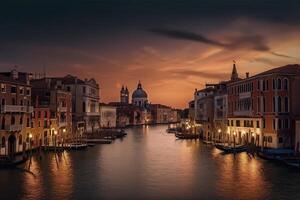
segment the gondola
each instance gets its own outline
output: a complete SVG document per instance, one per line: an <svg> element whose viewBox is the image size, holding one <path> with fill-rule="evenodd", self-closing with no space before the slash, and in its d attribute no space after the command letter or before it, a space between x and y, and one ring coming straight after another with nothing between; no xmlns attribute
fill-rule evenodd
<svg viewBox="0 0 300 200"><path fill-rule="evenodd" d="M258 157L259 157L266 160L275 160L275 161L279 160L284 157L288 157L293 155L294 152L292 150L288 149L264 149L263 151L259 150L257 153Z"/></svg>
<svg viewBox="0 0 300 200"><path fill-rule="evenodd" d="M226 153L238 153L247 151L247 147L244 145L236 146L234 147L226 146L222 144L215 144L215 147L220 150Z"/></svg>
<svg viewBox="0 0 300 200"><path fill-rule="evenodd" d="M83 144L79 143L72 143L68 145L68 150L83 150L87 148L89 146L85 143Z"/></svg>
<svg viewBox="0 0 300 200"><path fill-rule="evenodd" d="M28 156L24 156L16 158L2 157L0 160L0 168L11 168L15 167L24 163L28 160Z"/></svg>
<svg viewBox="0 0 300 200"><path fill-rule="evenodd" d="M278 160L282 162L284 164L290 167L297 168L299 169L300 167L300 159L298 158L278 158Z"/></svg>
<svg viewBox="0 0 300 200"><path fill-rule="evenodd" d="M198 139L199 137L199 135L197 134L181 133L175 133L175 136L179 139Z"/></svg>
<svg viewBox="0 0 300 200"><path fill-rule="evenodd" d="M167 133L174 134L181 131L181 129L176 127L174 128L168 128L166 131Z"/></svg>

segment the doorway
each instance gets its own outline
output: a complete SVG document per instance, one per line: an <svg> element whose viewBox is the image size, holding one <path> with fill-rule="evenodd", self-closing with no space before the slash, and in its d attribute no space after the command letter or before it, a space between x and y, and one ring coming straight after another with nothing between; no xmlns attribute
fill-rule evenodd
<svg viewBox="0 0 300 200"><path fill-rule="evenodd" d="M14 135L10 135L8 139L8 155L9 157L13 157L15 153L16 149L16 139Z"/></svg>

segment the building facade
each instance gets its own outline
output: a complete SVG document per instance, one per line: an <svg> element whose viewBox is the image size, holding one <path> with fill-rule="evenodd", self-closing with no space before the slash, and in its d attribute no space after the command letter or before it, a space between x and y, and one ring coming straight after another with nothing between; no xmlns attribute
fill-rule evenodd
<svg viewBox="0 0 300 200"><path fill-rule="evenodd" d="M0 84L1 88L0 95L1 104L0 121L0 136L1 140L0 153L1 156L8 156L13 157L17 153L27 150L31 147L32 136L31 129L31 116L33 112L33 108L31 105L31 88L30 84L31 74L26 73L22 73L15 70L10 71L12 72L4 72L0 73Z"/></svg>
<svg viewBox="0 0 300 200"><path fill-rule="evenodd" d="M41 107L46 107L50 109L50 133L46 136L49 138L57 138L56 142L62 143L67 140L74 137L74 134L72 128L72 96L70 92L64 90L63 86L60 80L55 78L43 78L41 79L36 79L31 81L32 87L32 94L33 102L38 101L38 105ZM43 138L44 142L47 139Z"/></svg>
<svg viewBox="0 0 300 200"><path fill-rule="evenodd" d="M100 94L100 88L98 83L93 79L86 79L82 80L74 76L68 75L63 77L61 81L65 90L69 91L72 95L73 127L73 128L77 135L81 135L85 132L93 132L100 128L100 114L99 110Z"/></svg>
<svg viewBox="0 0 300 200"><path fill-rule="evenodd" d="M100 104L100 124L101 128L115 128L117 126L116 121L117 123L117 118L116 107L107 105L105 104Z"/></svg>
<svg viewBox="0 0 300 200"><path fill-rule="evenodd" d="M228 119L229 125L228 130L228 134L235 136L239 142L252 142L261 147L280 148L295 148L295 126L296 122L295 117L299 116L300 110L299 101L300 99L297 87L300 83L300 65L288 65L269 70L251 77L247 74L245 79L239 80L228 84Z"/></svg>
<svg viewBox="0 0 300 200"><path fill-rule="evenodd" d="M200 125L199 126L199 131L201 136L206 140L212 140L213 138L214 122L213 124L214 114L214 98L215 88L213 87L207 87L201 90L196 90L194 94L195 104L195 122Z"/></svg>
<svg viewBox="0 0 300 200"><path fill-rule="evenodd" d="M217 88L214 97L214 127L213 134L214 132L215 141L224 142L226 137L228 120L227 121L228 99L226 84L226 82L221 82L221 83L217 85Z"/></svg>

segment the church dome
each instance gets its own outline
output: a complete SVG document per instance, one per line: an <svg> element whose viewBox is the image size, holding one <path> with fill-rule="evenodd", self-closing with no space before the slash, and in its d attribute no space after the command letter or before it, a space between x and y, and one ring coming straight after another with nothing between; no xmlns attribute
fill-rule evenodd
<svg viewBox="0 0 300 200"><path fill-rule="evenodd" d="M140 82L139 83L137 89L133 92L132 97L133 98L147 98L147 94L142 88L142 86Z"/></svg>

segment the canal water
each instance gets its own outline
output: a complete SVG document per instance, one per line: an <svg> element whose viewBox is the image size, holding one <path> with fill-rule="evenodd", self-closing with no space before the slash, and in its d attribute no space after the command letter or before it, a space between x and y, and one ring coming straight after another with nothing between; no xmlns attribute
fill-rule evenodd
<svg viewBox="0 0 300 200"><path fill-rule="evenodd" d="M225 155L213 147L194 140L187 141L183 140L176 140L173 134L168 134L164 131L168 126L161 125L157 126L146 126L129 128L127 138L119 139L108 145L98 145L85 151L67 152L56 156L51 153L43 154L41 161L36 155L32 159L31 164L27 163L22 169L0 170L0 199L30 199L34 200L41 199L78 199L82 200L93 199L147 199L151 200L162 199L204 199L211 200L215 199L230 200L291 199L300 199L300 171L259 159L251 159L244 153L236 155Z"/></svg>

